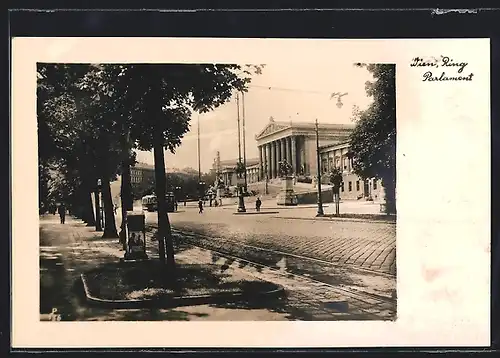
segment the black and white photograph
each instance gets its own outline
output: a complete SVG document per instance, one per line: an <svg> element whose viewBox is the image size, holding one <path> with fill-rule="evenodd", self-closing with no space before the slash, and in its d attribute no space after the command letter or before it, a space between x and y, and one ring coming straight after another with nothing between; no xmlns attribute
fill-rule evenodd
<svg viewBox="0 0 500 358"><path fill-rule="evenodd" d="M396 65L384 63L327 63L321 67L294 63L248 64L204 63L37 63L37 107L39 202L40 321L360 321L394 321L396 317Z"/></svg>
<svg viewBox="0 0 500 358"><path fill-rule="evenodd" d="M12 41L12 295L12 346L20 348L237 348L377 347L482 345L490 339L490 154L489 39L378 39L368 40L204 38L176 38L18 37Z"/></svg>

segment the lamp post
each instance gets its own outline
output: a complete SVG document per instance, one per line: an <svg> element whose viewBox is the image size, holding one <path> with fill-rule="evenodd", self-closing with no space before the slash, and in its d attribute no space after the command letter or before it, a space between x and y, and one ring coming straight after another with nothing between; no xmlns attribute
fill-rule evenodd
<svg viewBox="0 0 500 358"><path fill-rule="evenodd" d="M266 161L264 165L265 169L265 194L267 195L269 194L268 187L268 178L267 167L267 163Z"/></svg>
<svg viewBox="0 0 500 358"><path fill-rule="evenodd" d="M200 145L200 115L198 111L198 117L197 129L197 133L198 159L198 170L199 182L201 182L201 164Z"/></svg>
<svg viewBox="0 0 500 358"><path fill-rule="evenodd" d="M204 201L204 194L205 182L203 181L199 181L199 199L203 201Z"/></svg>
<svg viewBox="0 0 500 358"><path fill-rule="evenodd" d="M245 203L244 205L243 186L244 185L243 180L244 180L243 175L246 170L242 162L241 149L241 135L240 122L239 99L239 93L237 91L237 108L238 114L237 112L238 134L238 141L239 161L237 167L237 182L239 198L238 199L238 205L237 212L246 212Z"/></svg>
<svg viewBox="0 0 500 358"><path fill-rule="evenodd" d="M100 193L102 184L101 179L97 179L97 186L95 196L95 201L96 221L96 231L103 231L102 217L101 212L100 197Z"/></svg>
<svg viewBox="0 0 500 358"><path fill-rule="evenodd" d="M321 180L321 162L320 157L319 136L318 125L318 121L316 118L315 125L316 138L317 162L317 180L318 196L317 205L318 203L317 217L324 216L323 205L322 201ZM349 93L345 93L335 92L331 94L330 99L337 97L337 101L336 106L340 109L343 105L341 98Z"/></svg>
<svg viewBox="0 0 500 358"><path fill-rule="evenodd" d="M247 173L246 169L247 165L246 158L246 152L245 131L245 106L244 97L244 93L243 91L241 92L242 98L242 119L243 139L243 161L245 169L244 176L244 188L245 194L247 191Z"/></svg>
<svg viewBox="0 0 500 358"><path fill-rule="evenodd" d="M316 118L315 125L316 138L317 162L317 183L318 193L317 206L318 204L317 213L316 217L324 216L323 205L322 201L321 180L321 174L320 157L319 138L318 125L318 121Z"/></svg>

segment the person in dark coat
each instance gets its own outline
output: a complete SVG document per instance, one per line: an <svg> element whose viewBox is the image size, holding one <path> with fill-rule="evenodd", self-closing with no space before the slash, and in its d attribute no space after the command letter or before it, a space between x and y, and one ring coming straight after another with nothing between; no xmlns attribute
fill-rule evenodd
<svg viewBox="0 0 500 358"><path fill-rule="evenodd" d="M203 213L203 202L201 198L198 203L199 209L199 213Z"/></svg>
<svg viewBox="0 0 500 358"><path fill-rule="evenodd" d="M260 208L262 203L261 202L260 198L258 197L256 201L256 211L259 212L260 212Z"/></svg>
<svg viewBox="0 0 500 358"><path fill-rule="evenodd" d="M64 224L65 222L66 208L64 204L60 204L58 208L58 213L60 217L60 220L61 224Z"/></svg>

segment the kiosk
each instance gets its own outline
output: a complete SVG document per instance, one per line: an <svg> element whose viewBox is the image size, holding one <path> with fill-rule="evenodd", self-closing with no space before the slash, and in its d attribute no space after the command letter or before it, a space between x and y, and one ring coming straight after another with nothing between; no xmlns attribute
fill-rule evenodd
<svg viewBox="0 0 500 358"><path fill-rule="evenodd" d="M146 252L145 219L145 216L143 212L131 211L127 211L126 222L126 251L124 256L124 260L129 261L145 260L148 259Z"/></svg>

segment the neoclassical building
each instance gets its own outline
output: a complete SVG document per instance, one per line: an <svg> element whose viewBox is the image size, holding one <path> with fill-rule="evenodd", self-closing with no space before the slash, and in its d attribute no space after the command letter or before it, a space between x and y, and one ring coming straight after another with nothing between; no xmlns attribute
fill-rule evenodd
<svg viewBox="0 0 500 358"><path fill-rule="evenodd" d="M322 179L322 183L328 183L329 178L327 174L335 167L341 170L343 178L343 182L340 191L340 197L344 199L359 199L369 197L375 200L381 200L384 196L384 192L381 181L372 178L367 180L363 180L353 172L352 160L348 157L349 148L349 144L346 140L346 142L324 146L320 147L320 157L322 174L326 174Z"/></svg>
<svg viewBox="0 0 500 358"><path fill-rule="evenodd" d="M260 171L263 178L267 172L267 175L270 179L278 177L278 163L284 159L292 165L293 171L296 175L314 176L318 174L316 151L316 138L315 123L289 122L280 122L276 121L271 117L267 125L255 138L257 142L259 154ZM318 124L318 134L320 147L344 143L348 140L348 137L354 126L349 124Z"/></svg>
<svg viewBox="0 0 500 358"><path fill-rule="evenodd" d="M238 161L237 158L232 160L227 160L221 161L220 160L218 164L214 163L214 169L222 179L225 185L229 187L237 185L236 165ZM246 160L246 165L247 183L249 184L257 182L261 180L259 169L260 167L258 158L250 158Z"/></svg>
<svg viewBox="0 0 500 358"><path fill-rule="evenodd" d="M316 129L315 123L291 122L278 122L271 117L268 124L256 137L259 154L259 170L262 179L266 177L270 179L278 177L278 163L284 159L291 164L295 175L313 177L318 175L317 160ZM348 136L354 128L353 124L324 124L318 123L318 139L319 145L321 173L326 174L336 166L343 172L343 184L340 195L346 199L357 199L369 197L380 199L384 196L381 181L372 179L363 180L353 172L352 160L348 156L349 149ZM322 179L323 184L329 182L326 175Z"/></svg>
<svg viewBox="0 0 500 358"><path fill-rule="evenodd" d="M278 122L271 117L267 125L255 136L259 157L247 159L247 180L249 184L279 177L278 163L284 159L292 165L293 172L300 180L301 176L313 178L318 175L317 160L316 131L315 123L293 122ZM353 172L352 161L349 157L349 146L348 137L354 128L353 124L320 124L318 126L318 137L322 178L322 183L327 184L329 179L327 174L335 167L339 168L342 172L343 178L340 195L344 199L358 199L371 197L375 200L383 198L384 194L380 180L363 180ZM237 176L235 172L237 159L221 161L216 157L213 167L222 178L226 186L233 186L237 184Z"/></svg>

